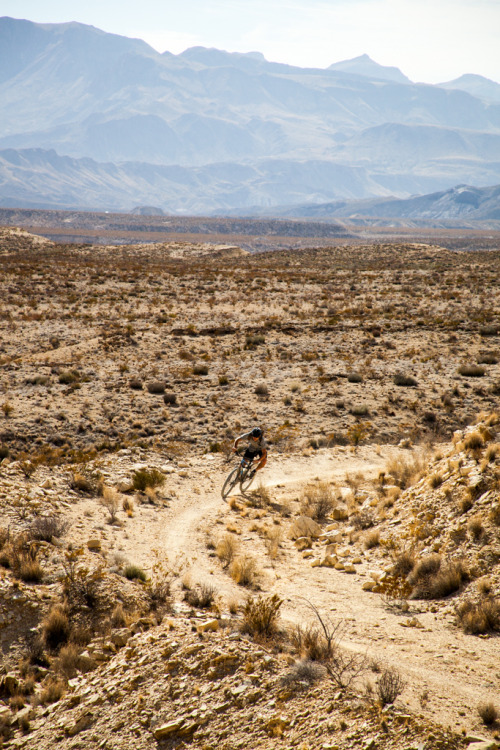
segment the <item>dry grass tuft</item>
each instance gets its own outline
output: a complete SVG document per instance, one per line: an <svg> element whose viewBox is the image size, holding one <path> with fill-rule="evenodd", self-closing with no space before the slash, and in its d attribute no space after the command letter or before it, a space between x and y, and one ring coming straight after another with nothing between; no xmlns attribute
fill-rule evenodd
<svg viewBox="0 0 500 750"><path fill-rule="evenodd" d="M463 629L465 633L477 635L492 632L500 632L500 600L488 597L485 597L475 602L468 600L464 601L456 609L458 625Z"/></svg>
<svg viewBox="0 0 500 750"><path fill-rule="evenodd" d="M243 620L241 628L243 632L249 633L253 636L264 636L269 637L276 634L280 608L283 602L278 595L275 594L269 597L248 598L243 609Z"/></svg>
<svg viewBox="0 0 500 750"><path fill-rule="evenodd" d="M229 566L229 572L232 579L239 585L248 587L252 587L255 583L257 575L257 568L256 561L251 557L247 555L235 558Z"/></svg>
<svg viewBox="0 0 500 750"><path fill-rule="evenodd" d="M215 551L216 555L222 563L224 567L227 567L234 559L238 551L238 545L236 540L233 535L228 533L223 536L222 538L217 544Z"/></svg>
<svg viewBox="0 0 500 750"><path fill-rule="evenodd" d="M331 514L335 506L336 502L330 485L325 482L320 482L316 485L304 489L300 500L301 506L301 512L305 515L319 522L324 522Z"/></svg>

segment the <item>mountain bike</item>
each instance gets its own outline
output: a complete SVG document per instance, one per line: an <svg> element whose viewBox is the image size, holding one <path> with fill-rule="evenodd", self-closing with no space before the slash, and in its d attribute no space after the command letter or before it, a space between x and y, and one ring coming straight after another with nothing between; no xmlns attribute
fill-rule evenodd
<svg viewBox="0 0 500 750"><path fill-rule="evenodd" d="M221 494L224 500L239 483L241 491L243 493L249 488L252 483L256 473L256 471L253 467L253 462L248 460L243 457L238 465L234 467L227 477L222 487Z"/></svg>

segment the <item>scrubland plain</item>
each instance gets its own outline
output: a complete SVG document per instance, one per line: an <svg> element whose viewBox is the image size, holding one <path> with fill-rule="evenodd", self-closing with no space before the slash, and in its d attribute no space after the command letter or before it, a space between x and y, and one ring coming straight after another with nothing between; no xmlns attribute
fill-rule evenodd
<svg viewBox="0 0 500 750"><path fill-rule="evenodd" d="M0 594L3 673L0 677L0 722L5 744L17 747L104 747L109 748L190 747L411 748L495 747L498 739L498 634L500 630L500 462L498 402L500 391L500 250L459 251L420 242L342 244L251 254L233 245L184 242L112 246L56 244L18 229L1 229L0 386ZM220 488L234 461L230 448L236 435L257 424L265 428L270 460L249 491L221 499Z"/></svg>

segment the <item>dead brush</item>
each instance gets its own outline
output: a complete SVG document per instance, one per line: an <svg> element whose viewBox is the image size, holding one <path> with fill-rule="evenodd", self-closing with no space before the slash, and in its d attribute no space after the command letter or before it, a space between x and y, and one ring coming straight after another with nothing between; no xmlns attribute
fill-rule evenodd
<svg viewBox="0 0 500 750"><path fill-rule="evenodd" d="M120 508L120 496L115 488L104 486L102 492L101 503L108 512L109 514L109 523L113 524L117 522L117 515Z"/></svg>
<svg viewBox="0 0 500 750"><path fill-rule="evenodd" d="M301 510L302 514L307 516L318 522L324 522L331 514L336 504L336 501L332 491L332 487L327 482L320 482L313 486L305 488L300 499Z"/></svg>
<svg viewBox="0 0 500 750"><path fill-rule="evenodd" d="M56 650L68 642L71 632L71 625L67 610L64 606L58 604L52 607L42 624L42 641L45 647L52 651Z"/></svg>
<svg viewBox="0 0 500 750"><path fill-rule="evenodd" d="M252 490L249 494L252 506L260 508L267 507L271 504L272 500L271 494L269 489L260 483L258 487Z"/></svg>
<svg viewBox="0 0 500 750"><path fill-rule="evenodd" d="M27 583L39 583L43 580L44 572L39 560L40 550L38 543L30 539L29 533L21 533L15 536L9 536L7 541L4 544L0 556L0 564L4 567L11 569L15 577Z"/></svg>
<svg viewBox="0 0 500 750"><path fill-rule="evenodd" d="M270 637L276 635L278 629L279 611L283 602L277 594L267 597L260 596L256 598L249 597L246 602L243 609L243 618L241 626L242 632L248 633L253 636L261 636Z"/></svg>
<svg viewBox="0 0 500 750"><path fill-rule="evenodd" d="M381 706L392 704L403 691L406 685L406 684L398 671L394 668L385 668L377 680L376 687L376 693Z"/></svg>
<svg viewBox="0 0 500 750"><path fill-rule="evenodd" d="M429 454L424 450L420 450L415 452L412 456L407 459L400 457L390 459L387 463L386 468L386 472L392 476L395 482L401 489L405 489L418 482L423 475L428 464Z"/></svg>
<svg viewBox="0 0 500 750"><path fill-rule="evenodd" d="M271 560L275 560L278 555L280 546L283 538L283 534L281 528L277 525L272 527L265 527L264 532L265 536L264 543L265 541L266 550Z"/></svg>
<svg viewBox="0 0 500 750"><path fill-rule="evenodd" d="M497 722L499 717L499 713L494 703L490 701L491 702L483 703L479 704L477 710L480 717L484 725L490 727L494 726Z"/></svg>
<svg viewBox="0 0 500 750"><path fill-rule="evenodd" d="M215 549L215 553L223 565L223 567L228 567L234 559L238 551L238 545L236 540L232 534L225 534L218 542Z"/></svg>
<svg viewBox="0 0 500 750"><path fill-rule="evenodd" d="M475 635L486 634L492 632L500 632L500 600L489 596L485 596L475 602L469 599L460 603L456 609L457 623L466 633Z"/></svg>
<svg viewBox="0 0 500 750"><path fill-rule="evenodd" d="M318 608L305 599L308 606L316 616L318 624L295 630L295 642L301 655L312 661L320 662L325 668L328 675L336 687L342 689L347 689L367 670L369 662L365 655L350 652L343 648L340 643L345 628L341 621L334 624L327 618L321 615Z"/></svg>
<svg viewBox="0 0 500 750"><path fill-rule="evenodd" d="M281 685L286 688L299 689L304 689L324 679L327 675L326 669L321 665L316 662L305 659L293 665L285 675L281 679Z"/></svg>
<svg viewBox="0 0 500 750"><path fill-rule="evenodd" d="M459 590L463 582L469 581L469 573L463 561L452 561L444 565L440 555L435 554L426 556L416 563L408 578L408 582L412 588L411 599L438 599L443 598Z"/></svg>
<svg viewBox="0 0 500 750"><path fill-rule="evenodd" d="M199 584L186 590L184 594L184 600L191 606L200 609L210 609L214 604L217 591L216 587L209 584Z"/></svg>

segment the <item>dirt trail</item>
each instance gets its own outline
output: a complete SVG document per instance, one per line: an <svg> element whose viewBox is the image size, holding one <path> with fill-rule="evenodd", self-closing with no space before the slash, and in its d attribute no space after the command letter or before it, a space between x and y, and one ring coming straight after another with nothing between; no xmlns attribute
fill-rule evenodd
<svg viewBox="0 0 500 750"><path fill-rule="evenodd" d="M335 622L342 621L342 642L348 648L367 654L369 658L399 668L408 684L402 697L411 708L455 729L472 728L475 708L480 702L491 700L500 676L498 661L498 638L482 639L464 634L454 626L452 613L426 603L414 603L405 614L388 608L380 595L362 591L362 585L376 565L366 557L353 575L323 567L312 568L309 560L303 559L290 540L284 538L278 558L271 562L259 534L245 531L237 539L241 549L258 558L263 592L277 592L283 599L282 616L288 624L314 621L314 616L305 600L314 604L323 616ZM224 600L244 601L246 591L234 583L206 543L210 537L214 542L224 534L228 523L238 524L239 517L220 497L220 487L230 467L217 457L206 456L190 461L176 498L162 511L150 509L151 524L144 515L142 523L128 538L126 547L134 550L135 559L147 565L151 563L151 550L156 549L167 555L176 570L188 573L191 582L213 583ZM388 456L398 454L395 448L378 451L366 446L355 454L348 450L318 451L309 456L272 457L262 473L262 484L290 497L298 497L301 484L312 479L339 480L358 472L372 477L385 467ZM377 675L369 672L366 679L373 683ZM284 519L283 528L285 532L289 522ZM407 626L412 619L418 626Z"/></svg>

